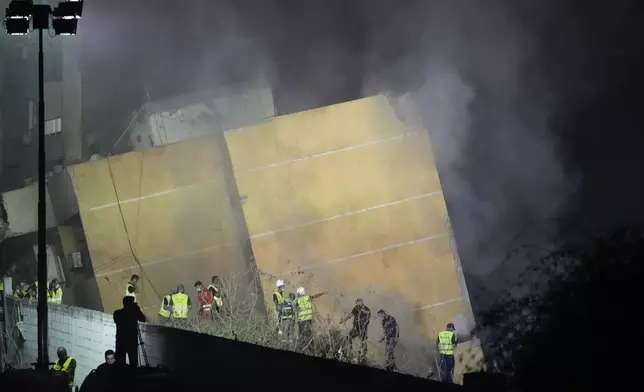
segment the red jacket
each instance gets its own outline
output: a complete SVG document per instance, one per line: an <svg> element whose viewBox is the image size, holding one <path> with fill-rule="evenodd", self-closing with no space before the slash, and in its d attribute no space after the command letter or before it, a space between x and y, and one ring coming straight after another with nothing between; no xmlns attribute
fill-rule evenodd
<svg viewBox="0 0 644 392"><path fill-rule="evenodd" d="M213 296L211 292L205 288L201 288L203 289L198 293L198 299L199 305L201 309L208 309L208 310L212 308L213 300Z"/></svg>

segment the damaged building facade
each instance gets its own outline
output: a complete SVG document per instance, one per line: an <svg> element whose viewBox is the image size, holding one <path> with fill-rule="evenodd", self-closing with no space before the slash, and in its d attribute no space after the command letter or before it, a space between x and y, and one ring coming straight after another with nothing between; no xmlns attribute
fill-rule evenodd
<svg viewBox="0 0 644 392"><path fill-rule="evenodd" d="M211 275L242 277L236 291L254 296L258 303L270 298L276 279L285 279L288 292L302 285L311 293L326 291L330 294L315 301L318 314L337 320L350 310L355 298L361 297L373 312L381 307L400 320L402 345L411 349L420 340L431 343L448 322L454 322L460 334L467 337L473 324L472 312L449 226L449 221L427 131L410 127L399 119L387 97L380 95L283 116L275 116L270 91L262 87L239 89L226 100L214 92L203 92L169 101L149 103L132 115L128 139L133 151L69 166L48 184L54 217L78 216L71 230L56 226L64 263L72 271L66 281L67 290L76 293L63 299L65 303L111 312L120 307L126 283L134 272L141 277L138 301L148 315L156 315L161 298L181 284L189 288L197 280L208 281ZM261 285L254 286L248 272L257 270ZM82 263L74 264L73 252L83 252Z"/></svg>

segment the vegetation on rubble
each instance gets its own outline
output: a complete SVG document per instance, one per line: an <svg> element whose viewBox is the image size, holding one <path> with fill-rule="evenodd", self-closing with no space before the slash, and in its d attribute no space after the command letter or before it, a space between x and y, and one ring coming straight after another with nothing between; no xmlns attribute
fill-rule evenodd
<svg viewBox="0 0 644 392"><path fill-rule="evenodd" d="M633 343L628 337L628 330L642 330L639 316L627 314L632 307L634 311L642 306L636 302L644 264L644 230L631 228L617 231L607 236L592 239L587 245L575 248L563 248L540 259L533 268L524 275L521 283L529 294L519 296L509 293L498 301L484 316L480 327L487 329L488 355L492 354L496 369L513 375L515 386L524 391L559 390L590 390L598 379L605 377L615 383L628 363L624 357L624 350Z"/></svg>
<svg viewBox="0 0 644 392"><path fill-rule="evenodd" d="M257 285L260 279L257 273L250 272L222 278L221 292L225 293L224 300L226 311L215 315L214 322L205 322L193 317L187 324L174 326L233 340L242 341L275 349L288 350L304 354L356 363L359 343L354 340L352 349L345 347L349 324L342 325L328 317L316 313L314 323L314 337L310 345L303 346L285 341L284 337L277 334L278 326L276 317L271 308L267 314L258 310L259 296L248 295L247 287ZM398 372L425 377L428 373L427 368L411 362L418 359L413 358L403 349L397 357ZM384 363L384 347L376 346L372 342L368 342L369 356L363 365L381 368ZM370 327L370 333L372 337L380 334L380 325L373 320ZM297 326L293 332L297 337ZM404 349L402 341L399 346ZM253 276L250 280L247 275Z"/></svg>

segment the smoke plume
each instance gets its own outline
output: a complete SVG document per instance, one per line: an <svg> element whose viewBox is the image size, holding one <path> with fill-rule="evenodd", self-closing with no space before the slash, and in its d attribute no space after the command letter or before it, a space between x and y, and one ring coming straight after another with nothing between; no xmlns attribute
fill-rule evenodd
<svg viewBox="0 0 644 392"><path fill-rule="evenodd" d="M381 69L365 83L365 94L387 91L401 118L413 125L420 125L429 131L432 145L460 253L467 274L486 275L498 268L511 250L524 245L546 247L557 230L556 220L575 188L575 177L566 172L558 152L558 141L550 127L554 91L546 89L543 76L539 69L538 44L527 27L520 23L519 14L500 1L477 2L457 0L448 2L432 1L418 3L406 10L406 18L400 17L386 25L372 41L376 53L381 47L397 45L405 50L389 68ZM515 276L525 266L520 257L515 257L503 267L505 277ZM401 88L401 80L407 84Z"/></svg>

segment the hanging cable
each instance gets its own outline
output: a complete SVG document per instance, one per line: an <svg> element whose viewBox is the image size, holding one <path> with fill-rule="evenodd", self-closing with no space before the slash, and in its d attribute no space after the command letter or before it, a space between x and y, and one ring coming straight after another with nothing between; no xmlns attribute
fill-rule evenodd
<svg viewBox="0 0 644 392"><path fill-rule="evenodd" d="M129 248L133 258L139 267L141 272L149 282L153 291L154 291L158 298L162 298L145 271L134 251L134 250L127 227L117 190L110 162L110 157L106 158L108 168L116 199L119 212L123 225L125 234L128 242Z"/></svg>

